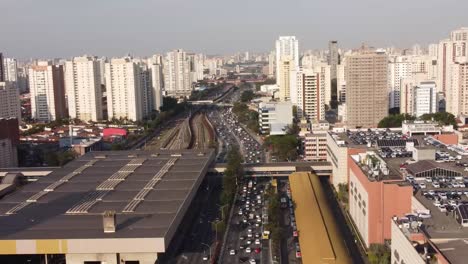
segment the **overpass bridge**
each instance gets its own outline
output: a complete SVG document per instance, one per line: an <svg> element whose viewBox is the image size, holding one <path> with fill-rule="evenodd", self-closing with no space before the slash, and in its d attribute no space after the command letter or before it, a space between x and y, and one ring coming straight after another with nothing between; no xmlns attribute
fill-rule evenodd
<svg viewBox="0 0 468 264"><path fill-rule="evenodd" d="M332 168L330 162L308 162L305 161L301 162L286 162L243 164L244 170L247 176L258 177L288 177L291 173L301 171L311 171L320 176L330 176L332 172ZM22 173L25 180L28 181L35 181L51 173L60 167L20 167L18 168L0 168L0 182L7 173L14 172ZM215 173L222 173L226 170L227 164L225 163L215 163L209 168L208 172Z"/></svg>
<svg viewBox="0 0 468 264"><path fill-rule="evenodd" d="M299 171L313 171L317 175L326 177L332 175L332 168L330 162L308 162L304 161L302 162L285 162L265 163L243 164L244 170L246 175L256 177L288 177L291 173ZM227 164L225 163L217 163L209 169L209 172L216 173L222 173L226 170Z"/></svg>

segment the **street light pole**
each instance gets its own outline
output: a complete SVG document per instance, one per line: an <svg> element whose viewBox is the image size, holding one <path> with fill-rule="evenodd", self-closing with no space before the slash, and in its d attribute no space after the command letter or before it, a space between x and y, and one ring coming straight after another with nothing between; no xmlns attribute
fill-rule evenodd
<svg viewBox="0 0 468 264"><path fill-rule="evenodd" d="M202 245L208 247L209 251L209 258L211 261L211 246L207 244L203 243L201 243Z"/></svg>

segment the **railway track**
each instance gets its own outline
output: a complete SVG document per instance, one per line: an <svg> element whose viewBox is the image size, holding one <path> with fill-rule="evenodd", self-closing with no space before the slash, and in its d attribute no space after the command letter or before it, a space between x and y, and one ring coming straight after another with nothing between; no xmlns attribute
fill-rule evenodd
<svg viewBox="0 0 468 264"><path fill-rule="evenodd" d="M146 149L168 149L172 150L183 149L206 149L213 146L216 139L214 129L212 125L209 121L205 113L201 112L197 112L191 116L184 119L181 119L176 122L174 128L167 132L165 136L161 138L155 139L146 146Z"/></svg>

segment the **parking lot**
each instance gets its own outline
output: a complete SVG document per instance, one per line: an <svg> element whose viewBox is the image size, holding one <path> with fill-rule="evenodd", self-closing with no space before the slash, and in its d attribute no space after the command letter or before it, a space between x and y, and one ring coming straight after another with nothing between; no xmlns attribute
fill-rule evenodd
<svg viewBox="0 0 468 264"><path fill-rule="evenodd" d="M230 226L225 247L226 249L224 253L222 263L270 263L270 256L268 244L268 236L264 236L263 225L267 218L267 214L264 201L264 192L266 185L265 181L257 181L254 179L242 183L234 206L234 214L229 224Z"/></svg>

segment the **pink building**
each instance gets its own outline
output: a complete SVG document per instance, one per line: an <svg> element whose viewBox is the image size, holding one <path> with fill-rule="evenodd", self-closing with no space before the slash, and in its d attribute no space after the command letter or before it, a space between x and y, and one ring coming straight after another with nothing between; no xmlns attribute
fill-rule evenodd
<svg viewBox="0 0 468 264"><path fill-rule="evenodd" d="M388 168L386 162L374 152L370 151L349 156L349 212L359 233L364 243L368 247L372 244L383 244L385 240L391 239L391 225L392 217L397 216L402 216L411 212L412 186L403 180L397 170L393 168Z"/></svg>

